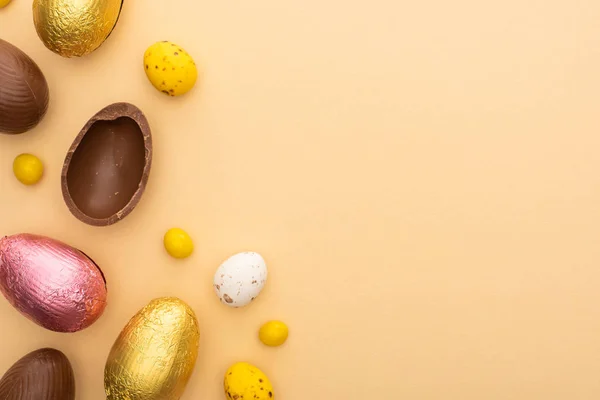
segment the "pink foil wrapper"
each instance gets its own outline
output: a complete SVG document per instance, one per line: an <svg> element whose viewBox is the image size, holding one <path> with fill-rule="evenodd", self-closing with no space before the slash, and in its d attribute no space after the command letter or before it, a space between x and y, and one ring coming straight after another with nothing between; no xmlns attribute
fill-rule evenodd
<svg viewBox="0 0 600 400"><path fill-rule="evenodd" d="M26 317L44 328L57 332L75 332L86 328L96 321L102 314L106 305L107 289L103 274L97 265L82 252L62 242L42 236L30 234L18 234L0 239L0 290L10 303Z"/></svg>

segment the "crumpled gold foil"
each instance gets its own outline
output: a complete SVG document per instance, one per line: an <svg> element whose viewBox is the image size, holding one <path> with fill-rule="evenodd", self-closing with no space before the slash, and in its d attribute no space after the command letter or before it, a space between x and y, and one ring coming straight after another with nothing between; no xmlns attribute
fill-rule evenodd
<svg viewBox="0 0 600 400"><path fill-rule="evenodd" d="M133 317L122 331L113 346L107 360L104 377L107 400L178 400L183 393L194 368L198 353L199 333L197 321L193 310L180 299L173 297L154 299Z"/></svg>
<svg viewBox="0 0 600 400"><path fill-rule="evenodd" d="M48 49L64 57L79 57L90 53L97 49L109 36L117 22L120 13L123 0L33 0L33 14L34 22L38 35Z"/></svg>

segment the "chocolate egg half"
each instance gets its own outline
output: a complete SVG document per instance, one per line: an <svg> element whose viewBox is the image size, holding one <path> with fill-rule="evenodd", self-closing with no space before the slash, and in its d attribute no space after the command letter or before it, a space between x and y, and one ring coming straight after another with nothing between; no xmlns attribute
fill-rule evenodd
<svg viewBox="0 0 600 400"><path fill-rule="evenodd" d="M89 120L80 132L71 146L64 161L61 180L63 196L66 204L73 215L83 222L95 226L105 226L113 224L127 216L139 202L147 184L152 162L152 141L150 127L143 113L136 106L126 103L117 103L106 107Z"/></svg>
<svg viewBox="0 0 600 400"><path fill-rule="evenodd" d="M52 51L64 57L77 57L86 55L97 49L109 36L116 25L122 8L123 0L33 0L33 20L38 35L46 47Z"/></svg>
<svg viewBox="0 0 600 400"><path fill-rule="evenodd" d="M45 77L36 63L25 53L10 43L0 39L0 132L10 134L18 134L30 130L40 122L46 113L49 100L49 90Z"/></svg>
<svg viewBox="0 0 600 400"><path fill-rule="evenodd" d="M194 368L198 353L199 331L196 317L192 309L183 301L174 297L166 297L153 300L130 320L114 343L107 360L104 378L107 400L178 400L183 393Z"/></svg>
<svg viewBox="0 0 600 400"><path fill-rule="evenodd" d="M49 330L59 332L75 332L86 328L96 321L102 314L106 305L107 290L103 274L97 265L84 253L64 243L44 236L29 234L18 234L0 239L0 290L9 302L22 314L35 323Z"/></svg>
<svg viewBox="0 0 600 400"><path fill-rule="evenodd" d="M32 352L20 359L8 370L0 380L0 399L7 400L75 400L75 380L71 365L67 357L60 351L49 348L44 348Z"/></svg>

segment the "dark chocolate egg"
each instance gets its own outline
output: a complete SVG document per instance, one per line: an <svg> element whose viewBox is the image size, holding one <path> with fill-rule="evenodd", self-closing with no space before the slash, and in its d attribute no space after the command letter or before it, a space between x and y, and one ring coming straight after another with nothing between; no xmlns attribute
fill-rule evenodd
<svg viewBox="0 0 600 400"><path fill-rule="evenodd" d="M39 235L27 234L18 234L0 238L0 291L9 302L14 307L23 315L40 326L55 332L74 332L82 330L94 323L102 314L106 306L107 290L103 274L97 265L84 253L60 241Z"/></svg>
<svg viewBox="0 0 600 400"><path fill-rule="evenodd" d="M71 365L67 357L57 349L44 348L32 352L17 361L3 376L0 380L0 399L5 400L75 400L75 380Z"/></svg>
<svg viewBox="0 0 600 400"><path fill-rule="evenodd" d="M128 215L139 202L146 186L151 168L152 154L152 143L150 127L142 111L133 105L126 103L115 103L103 109L90 119L80 132L71 146L64 161L61 180L63 196L66 204L73 215L85 223L96 226L106 226L116 223Z"/></svg>
<svg viewBox="0 0 600 400"><path fill-rule="evenodd" d="M49 100L49 90L45 77L36 63L25 53L10 43L0 39L0 132L10 134L18 134L30 130L40 122L46 113Z"/></svg>

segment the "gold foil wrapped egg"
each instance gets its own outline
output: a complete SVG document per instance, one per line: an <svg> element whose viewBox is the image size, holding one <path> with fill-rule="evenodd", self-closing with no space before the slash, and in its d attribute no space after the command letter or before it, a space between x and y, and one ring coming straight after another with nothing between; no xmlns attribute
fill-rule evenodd
<svg viewBox="0 0 600 400"><path fill-rule="evenodd" d="M64 57L79 57L90 53L97 49L108 37L114 28L119 18L123 0L33 0L33 17L37 34L48 49Z"/></svg>
<svg viewBox="0 0 600 400"><path fill-rule="evenodd" d="M130 320L114 343L107 360L104 378L107 400L178 400L182 395L194 368L198 353L199 331L196 317L192 309L180 299L173 297L166 297L153 300Z"/></svg>

